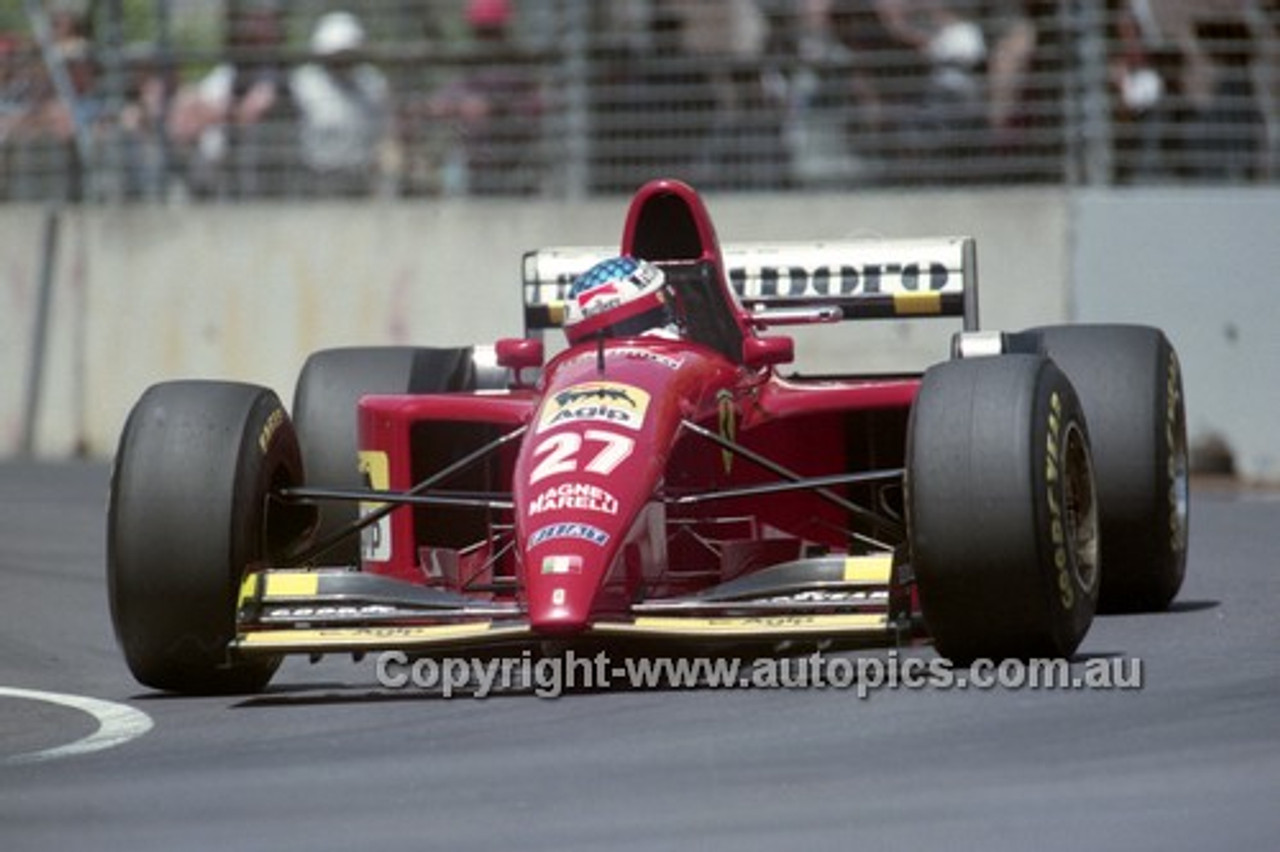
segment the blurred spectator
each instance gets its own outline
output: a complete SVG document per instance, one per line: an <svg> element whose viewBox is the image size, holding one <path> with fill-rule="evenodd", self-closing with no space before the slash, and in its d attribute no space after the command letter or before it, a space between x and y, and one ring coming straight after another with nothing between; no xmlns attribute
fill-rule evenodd
<svg viewBox="0 0 1280 852"><path fill-rule="evenodd" d="M904 151L913 159L909 168L921 181L954 180L963 177L957 166L971 157L974 148L985 141L986 112L984 69L988 53L986 39L971 3L921 0L876 0L876 8L884 26L900 46L914 51L917 57L914 67L907 67L899 81L908 88L905 120L901 126Z"/></svg>
<svg viewBox="0 0 1280 852"><path fill-rule="evenodd" d="M906 49L887 23L888 19L878 0L830 0L830 27L836 38L850 53L855 98L860 105L861 120L851 129L858 135L892 133L904 122L918 92L925 65L914 47ZM884 146L863 138L855 147L877 153Z"/></svg>
<svg viewBox="0 0 1280 852"><path fill-rule="evenodd" d="M704 62L716 102L716 108L722 115L731 119L754 99L761 61L769 33L767 20L755 0L666 0L665 8L679 20L680 51L687 56L710 61Z"/></svg>
<svg viewBox="0 0 1280 852"><path fill-rule="evenodd" d="M1274 81L1274 74L1255 73L1255 60L1263 51L1274 47L1274 34L1259 26L1261 16L1246 13L1252 9L1233 15L1206 16L1195 23L1195 35L1213 69L1207 104L1194 111L1193 126L1187 145L1192 157L1192 171L1196 177L1231 181L1252 180L1269 170L1266 124L1274 126L1276 93L1265 84Z"/></svg>
<svg viewBox="0 0 1280 852"><path fill-rule="evenodd" d="M35 57L35 48L20 36L10 33L0 33L0 146L14 134L25 117L36 95L36 83L34 71L39 68L38 61Z"/></svg>
<svg viewBox="0 0 1280 852"><path fill-rule="evenodd" d="M48 133L60 141L70 142L79 128L92 129L102 115L105 102L96 88L99 73L98 64L93 55L89 19L65 10L59 10L51 15L52 35L55 49L66 70L71 87L72 103L66 103L52 86L46 86L31 116L38 130Z"/></svg>
<svg viewBox="0 0 1280 852"><path fill-rule="evenodd" d="M542 100L535 69L512 64L514 14L509 0L468 0L464 15L474 41L485 60L479 68L442 87L428 100L426 111L429 120L447 123L452 139L443 164L442 189L447 194L530 194L538 190L545 167L539 143Z"/></svg>
<svg viewBox="0 0 1280 852"><path fill-rule="evenodd" d="M324 14L315 25L310 44L314 60L296 69L290 77L290 87L299 111L300 157L307 171L305 190L311 194L348 196L367 195L379 187L391 145L391 106L389 84L381 71L359 57L365 45L365 32L359 20L349 12L337 11Z"/></svg>
<svg viewBox="0 0 1280 852"><path fill-rule="evenodd" d="M978 86L974 74L984 63L987 53L985 37L969 3L934 0L874 0L874 8L884 29L892 38L899 49L906 48L915 52L928 72L928 82L920 89L927 93L933 89L940 95L952 93L968 99Z"/></svg>
<svg viewBox="0 0 1280 852"><path fill-rule="evenodd" d="M1277 57L1277 35L1264 10L1252 0L1128 0L1117 10L1111 76L1120 108L1117 119L1118 180L1171 176L1183 178L1244 179L1269 174L1277 124L1274 68Z"/></svg>
<svg viewBox="0 0 1280 852"><path fill-rule="evenodd" d="M680 56L693 61L696 75L704 80L711 97L710 114L703 117L708 126L696 153L691 179L700 185L712 187L722 183L744 187L763 188L776 184L782 159L779 117L768 112L769 102L765 99L764 52L770 36L769 22L756 0L666 0L661 7L676 21Z"/></svg>
<svg viewBox="0 0 1280 852"><path fill-rule="evenodd" d="M791 177L796 185L843 185L853 181L865 182L870 178L869 165L875 161L878 135L884 130L883 102L875 82L875 49L869 42L862 13L874 17L874 12L840 0L796 0L776 11L771 22L769 54L785 58L778 69L767 72L766 90L785 104L784 135Z"/></svg>
<svg viewBox="0 0 1280 852"><path fill-rule="evenodd" d="M992 132L992 139L1003 151L1024 141L1020 138L1029 119L1026 104L1028 84L1037 45L1037 29L1030 4L1013 0L995 0L986 4L983 16L983 23L990 49L987 61L987 123Z"/></svg>
<svg viewBox="0 0 1280 852"><path fill-rule="evenodd" d="M1065 23L1072 9L1054 0L1023 0L1024 15L1034 26L1034 42L1025 72L1019 83L1017 105L1007 125L996 125L996 146L988 155L1008 181L1058 182L1065 178L1068 166L1067 117L1070 105L1064 91L1068 69L1074 69L1078 40Z"/></svg>
<svg viewBox="0 0 1280 852"><path fill-rule="evenodd" d="M168 61L156 56L151 45L133 45L126 51L127 82L124 100L118 119L124 162L124 189L126 197L156 199L164 199L167 194L170 169L170 156L167 122L170 107L177 88L176 68Z"/></svg>
<svg viewBox="0 0 1280 852"><path fill-rule="evenodd" d="M171 138L188 153L187 176L191 188L197 195L259 196L284 194L288 187L287 165L292 162L293 110L279 54L285 38L281 13L274 5L266 3L245 8L234 5L229 13L227 43L228 57L196 84L179 89L171 115Z"/></svg>
<svg viewBox="0 0 1280 852"><path fill-rule="evenodd" d="M756 0L615 0L600 7L599 34L592 57L591 184L600 191L630 191L657 172L682 177L702 186L779 187L789 178L783 126L788 95L785 75L765 65L766 50L776 49L773 24Z"/></svg>
<svg viewBox="0 0 1280 852"><path fill-rule="evenodd" d="M680 18L662 3L642 0L615 0L600 8L599 36L592 52L589 72L591 183L593 191L628 192L658 173L689 179L693 152L704 137L701 127L692 120L711 111L713 101L702 78L684 60Z"/></svg>
<svg viewBox="0 0 1280 852"><path fill-rule="evenodd" d="M0 34L0 198L12 197L17 175L14 148L33 96L32 63L29 57L33 50L23 39L15 34L4 32Z"/></svg>
<svg viewBox="0 0 1280 852"><path fill-rule="evenodd" d="M17 192L21 198L61 197L76 199L84 197L89 147L103 117L105 103L98 89L99 68L93 53L88 17L63 9L48 15L49 54L45 55L35 43L16 53L10 67L7 131L12 147L12 171L23 174L27 185ZM56 85L49 63L53 61L60 85Z"/></svg>
<svg viewBox="0 0 1280 852"><path fill-rule="evenodd" d="M1110 164L1117 182L1276 180L1280 149L1280 0L1114 0L1087 4L1029 0L602 0L596 3L517 3L513 0L419 0L356 6L361 21L339 12L322 39L318 19L331 2L222 1L225 49L213 71L175 92L177 71L207 70L208 11L199 3L162 4L171 14L139 17L128 3L36 2L33 35L0 33L0 197L23 198L76 197L81 175L92 176L96 194L165 198L169 174L181 174L202 195L251 197L368 193L395 179L406 193L530 194L560 188L624 192L656 173L677 174L707 188L740 189L1099 179ZM133 44L120 56L119 38L146 31L155 43ZM0 19L16 29L27 19L17 5ZM387 43L366 44L361 24L387 36ZM1106 36L1107 66L1098 66L1099 36ZM317 51L300 59L296 53L311 37ZM176 41L191 51L161 56ZM285 28L299 37L286 54Z"/></svg>
<svg viewBox="0 0 1280 852"><path fill-rule="evenodd" d="M852 146L862 160L870 159L888 180L911 182L955 178L959 173L953 160L986 141L985 69L989 51L977 2L933 0L829 0L830 29L850 54L851 66L850 82L859 120L851 124Z"/></svg>
<svg viewBox="0 0 1280 852"><path fill-rule="evenodd" d="M1108 74L1113 93L1112 121L1116 161L1116 179L1123 183L1154 176L1162 170L1180 115L1186 112L1185 106L1180 106L1180 76L1178 72L1176 51L1162 46L1162 37L1147 0L1123 0L1109 5L1109 38L1112 48Z"/></svg>

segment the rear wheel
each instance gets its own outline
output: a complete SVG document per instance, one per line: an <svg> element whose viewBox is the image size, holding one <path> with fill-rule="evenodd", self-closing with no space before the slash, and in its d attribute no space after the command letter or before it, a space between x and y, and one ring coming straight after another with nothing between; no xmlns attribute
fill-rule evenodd
<svg viewBox="0 0 1280 852"><path fill-rule="evenodd" d="M265 388L228 382L183 381L157 384L146 391L130 413L121 436L111 478L108 518L107 567L110 604L115 633L136 680L157 689L196 694L256 692L266 685L278 665L278 659L239 660L228 657L228 645L234 637L236 601L242 577L303 539L313 514L303 507L269 507L268 495L276 488L301 484L303 475L297 442L285 410L274 393Z"/></svg>
<svg viewBox="0 0 1280 852"><path fill-rule="evenodd" d="M434 393L475 389L479 374L470 348L377 347L356 347L323 350L313 353L305 363L296 386L292 411L310 486L349 489L365 485L357 463L357 403L363 395ZM355 503L334 501L322 505L316 540L327 538L358 520L358 507ZM359 561L359 539L354 535L335 544L321 556L327 562L353 564Z"/></svg>
<svg viewBox="0 0 1280 852"><path fill-rule="evenodd" d="M1040 339L1043 350L1067 374L1077 391L1090 426L1100 511L1103 578L1099 606L1103 611L1145 611L1166 609L1178 592L1184 579L1188 536L1189 472L1185 411L1179 363L1171 344L1160 330L1143 326L1109 325L1051 326L1032 330Z"/></svg>
<svg viewBox="0 0 1280 852"><path fill-rule="evenodd" d="M911 558L925 621L940 653L955 660L1071 655L1085 636L1095 611L1099 585L1097 516L1088 430L1071 383L1049 359L1040 356L1012 355L935 364L925 375L911 413L908 430L906 495Z"/></svg>

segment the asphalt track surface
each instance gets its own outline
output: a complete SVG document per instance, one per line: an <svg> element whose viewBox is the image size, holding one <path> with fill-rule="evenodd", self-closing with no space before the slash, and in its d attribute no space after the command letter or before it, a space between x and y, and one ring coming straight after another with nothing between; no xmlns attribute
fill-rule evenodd
<svg viewBox="0 0 1280 852"><path fill-rule="evenodd" d="M133 682L113 642L103 580L104 465L0 465L0 850L409 849L770 849L1179 850L1280 848L1280 505L1276 495L1193 489L1189 579L1172 613L1106 617L1095 622L1077 667L1092 659L1142 659L1143 686L1138 690L878 690L862 701L849 690L607 690L547 700L520 689L481 700L379 688L373 662L288 660L265 695L249 698L174 698L151 693ZM124 707L100 729L92 712L12 690L77 696Z"/></svg>

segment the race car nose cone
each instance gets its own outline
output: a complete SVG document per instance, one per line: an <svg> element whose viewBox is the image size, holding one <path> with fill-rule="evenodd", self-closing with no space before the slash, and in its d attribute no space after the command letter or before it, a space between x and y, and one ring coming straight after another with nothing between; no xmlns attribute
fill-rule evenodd
<svg viewBox="0 0 1280 852"><path fill-rule="evenodd" d="M541 583L530 589L528 613L531 627L538 633L561 635L580 632L586 628L590 609L588 595L572 594L567 584Z"/></svg>
<svg viewBox="0 0 1280 852"><path fill-rule="evenodd" d="M587 627L599 589L605 555L596 545L558 542L551 547L541 548L527 558L530 569L526 573L525 592L530 625L536 632L560 635L579 632Z"/></svg>

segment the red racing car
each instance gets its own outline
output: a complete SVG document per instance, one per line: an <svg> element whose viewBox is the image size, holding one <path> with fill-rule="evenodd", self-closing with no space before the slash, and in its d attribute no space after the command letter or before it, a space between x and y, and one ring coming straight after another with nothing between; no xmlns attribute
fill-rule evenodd
<svg viewBox="0 0 1280 852"><path fill-rule="evenodd" d="M662 179L643 186L631 201L619 249L541 249L524 257L525 335L485 348L356 348L318 351L301 371L291 415L271 390L242 383L176 380L148 388L127 418L115 459L108 516L108 580L116 635L135 678L155 689L194 693L261 690L283 656L399 650L416 655L575 646L751 648L892 644L927 635L952 660L1072 655L1098 609L1160 609L1170 604L1183 579L1187 542L1187 451L1181 378L1175 353L1161 331L1141 326L1053 326L1012 333L978 331L974 242L966 238L721 246L701 197L684 183ZM795 347L777 328L851 320L957 317L951 357L916 375L783 375ZM542 336L553 328L570 342L550 358Z"/></svg>

